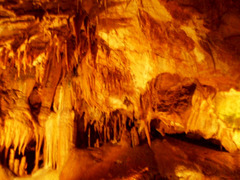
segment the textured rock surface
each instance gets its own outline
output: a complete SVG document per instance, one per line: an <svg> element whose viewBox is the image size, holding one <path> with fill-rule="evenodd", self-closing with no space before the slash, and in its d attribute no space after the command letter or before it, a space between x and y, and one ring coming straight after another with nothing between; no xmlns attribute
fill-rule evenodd
<svg viewBox="0 0 240 180"><path fill-rule="evenodd" d="M82 150L74 150L64 168L60 176L61 180L91 179L225 179L223 178L232 179L238 179L240 175L239 172L239 168L238 164L240 159L239 154L231 154L226 152L222 152L177 140L168 137L163 140L153 140L151 149L146 144L132 148L123 148L120 146L104 146L99 149L95 149L90 151ZM69 173L69 171L73 171L77 173Z"/></svg>
<svg viewBox="0 0 240 180"><path fill-rule="evenodd" d="M61 170L68 157L71 147L75 146L80 147L97 147L109 141L118 142L125 146L135 146L146 137L151 145L150 128L153 118L157 122L153 129L157 129L161 134L188 133L195 133L206 139L217 139L227 151L234 152L240 150L240 71L240 2L233 0L213 1L167 0L99 0L83 1L13 0L1 0L0 5L0 113L1 127L0 132L1 152L7 160L11 150L17 153L13 153L19 161L24 163L23 158L27 154L28 171L21 173L30 173L43 166ZM35 153L35 162L31 162L28 157L31 152ZM14 173L19 174L20 170Z"/></svg>

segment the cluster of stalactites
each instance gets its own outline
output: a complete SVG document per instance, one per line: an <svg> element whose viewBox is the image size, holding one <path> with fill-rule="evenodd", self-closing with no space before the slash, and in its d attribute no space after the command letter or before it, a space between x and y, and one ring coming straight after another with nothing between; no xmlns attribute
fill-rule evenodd
<svg viewBox="0 0 240 180"><path fill-rule="evenodd" d="M72 73L77 66L86 58L90 66L95 66L96 64L98 39L96 37L98 15L90 15L82 8L82 2L78 1L78 8L74 15L65 15L61 14L57 15L46 13L41 20L32 16L22 17L15 17L5 22L0 23L7 23L11 24L15 22L21 25L19 22L23 21L22 26L25 28L21 29L11 30L14 35L14 39L8 37L7 40L0 40L0 68L5 69L8 67L13 67L16 69L16 73L18 77L22 74L25 74L35 70L36 81L42 82L46 72L46 65L54 61L62 64L62 70L63 74ZM99 5L106 7L106 1L98 1Z"/></svg>
<svg viewBox="0 0 240 180"><path fill-rule="evenodd" d="M124 110L117 110L108 114L106 113L101 113L98 119L93 119L90 114L86 111L87 112L76 113L74 122L75 126L74 140L77 147L99 147L104 144L110 142L114 144L119 144L123 146L133 147L139 145L140 141L145 139L146 135L142 132L138 132L139 121L134 118L133 114L128 113Z"/></svg>
<svg viewBox="0 0 240 180"><path fill-rule="evenodd" d="M13 172L17 175L21 176L27 174L26 150L26 149L31 140L35 139L35 136L30 127L29 127L23 122L15 121L12 119L7 119L4 121L4 125L0 130L0 148L1 146L0 152L4 158L4 159L2 163L8 167Z"/></svg>

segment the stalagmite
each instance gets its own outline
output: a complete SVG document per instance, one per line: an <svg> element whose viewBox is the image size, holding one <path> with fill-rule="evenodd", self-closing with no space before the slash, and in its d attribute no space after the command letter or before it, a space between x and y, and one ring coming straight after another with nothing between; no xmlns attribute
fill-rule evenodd
<svg viewBox="0 0 240 180"><path fill-rule="evenodd" d="M91 147L91 130L89 126L88 130L87 134L89 135L87 135L88 139L88 147Z"/></svg>
<svg viewBox="0 0 240 180"><path fill-rule="evenodd" d="M108 142L107 141L107 127L106 126L102 127L104 128L104 143Z"/></svg>
<svg viewBox="0 0 240 180"><path fill-rule="evenodd" d="M100 147L99 144L99 139L97 139L94 145L95 148L99 148Z"/></svg>
<svg viewBox="0 0 240 180"><path fill-rule="evenodd" d="M110 133L110 127L107 127L106 132L107 130L107 141L111 140Z"/></svg>
<svg viewBox="0 0 240 180"><path fill-rule="evenodd" d="M19 167L19 176L21 176L25 175L26 171L26 156L23 156L21 159Z"/></svg>
<svg viewBox="0 0 240 180"><path fill-rule="evenodd" d="M9 164L8 162L9 168L10 170L14 171L14 167L15 163L14 165L15 161L15 153L14 149L11 148L9 152Z"/></svg>
<svg viewBox="0 0 240 180"><path fill-rule="evenodd" d="M14 162L14 167L13 171L17 176L19 173L19 159L15 159Z"/></svg>
<svg viewBox="0 0 240 180"><path fill-rule="evenodd" d="M138 145L139 145L139 139L137 131L135 127L134 126L131 130L131 135L132 147L134 147Z"/></svg>

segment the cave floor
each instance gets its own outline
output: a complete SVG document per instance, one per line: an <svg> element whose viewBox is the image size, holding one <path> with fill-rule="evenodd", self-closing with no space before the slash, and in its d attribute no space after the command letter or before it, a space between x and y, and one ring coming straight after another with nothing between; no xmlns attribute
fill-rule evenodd
<svg viewBox="0 0 240 180"><path fill-rule="evenodd" d="M230 153L190 143L171 137L166 137L161 139L156 139L152 141L151 149L147 144L134 147L135 148L127 147L123 147L119 145L105 145L100 148L89 149L85 150L79 149L74 149L60 176L61 180L97 179L180 179L240 179L240 153Z"/></svg>
<svg viewBox="0 0 240 180"><path fill-rule="evenodd" d="M215 179L240 179L240 153L229 153L225 151L221 151L216 148L210 148L196 143L194 144L179 138L168 136L163 137L165 138L158 138L152 141L151 149L146 142L142 145L134 147L128 147L117 144L107 144L99 148L78 149L74 148L71 152L69 158L60 174L56 170L41 169L31 176L18 178L14 178L9 171L0 167L0 180L13 180L59 180L83 180L114 179L127 179L131 180L152 179Z"/></svg>

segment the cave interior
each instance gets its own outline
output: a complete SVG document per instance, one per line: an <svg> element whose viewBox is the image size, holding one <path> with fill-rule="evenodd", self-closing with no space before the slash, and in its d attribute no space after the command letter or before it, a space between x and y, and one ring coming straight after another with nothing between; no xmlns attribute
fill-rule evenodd
<svg viewBox="0 0 240 180"><path fill-rule="evenodd" d="M240 0L80 0L0 0L0 180L51 180L111 179L240 179Z"/></svg>

